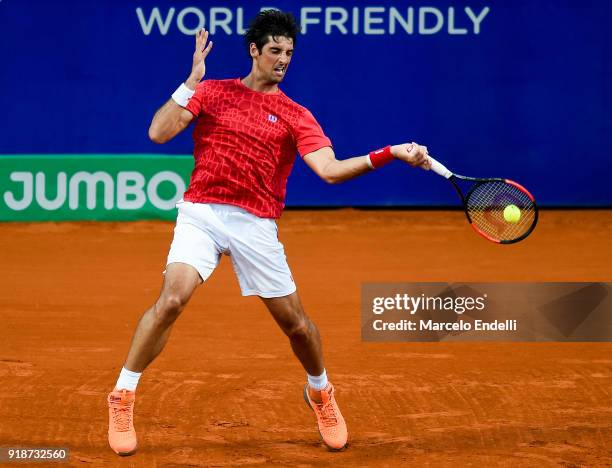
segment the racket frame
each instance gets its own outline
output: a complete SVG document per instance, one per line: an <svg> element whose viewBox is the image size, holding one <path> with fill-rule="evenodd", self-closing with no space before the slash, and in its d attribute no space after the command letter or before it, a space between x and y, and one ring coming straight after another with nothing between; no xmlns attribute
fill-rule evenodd
<svg viewBox="0 0 612 468"><path fill-rule="evenodd" d="M465 176L454 173L429 155L432 165L431 169L439 175L449 180L460 198L462 203L467 220L474 231L489 241L499 244L511 244L516 243L526 238L536 227L538 220L538 209L534 198L528 190L518 183L509 179L497 178L480 178ZM534 210L534 219L529 229L523 234L515 239L507 240L502 240L496 239L487 234L476 226L473 222L468 211L467 203L473 191L479 186L489 182L499 182L506 183L513 186L527 195L533 204ZM461 180L474 183L465 196L456 181Z"/></svg>

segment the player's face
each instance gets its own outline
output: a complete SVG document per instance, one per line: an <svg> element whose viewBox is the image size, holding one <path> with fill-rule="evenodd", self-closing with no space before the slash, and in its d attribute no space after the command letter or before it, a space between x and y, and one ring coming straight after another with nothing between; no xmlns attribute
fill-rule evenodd
<svg viewBox="0 0 612 468"><path fill-rule="evenodd" d="M278 36L275 38L270 37L268 42L262 47L261 54L255 49L257 53L254 57L260 75L270 83L280 83L283 79L286 73L293 54L293 39L282 36Z"/></svg>

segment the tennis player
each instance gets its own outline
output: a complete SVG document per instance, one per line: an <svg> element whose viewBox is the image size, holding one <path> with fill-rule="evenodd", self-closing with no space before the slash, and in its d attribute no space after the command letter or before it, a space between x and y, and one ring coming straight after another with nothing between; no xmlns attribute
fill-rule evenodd
<svg viewBox="0 0 612 468"><path fill-rule="evenodd" d="M244 78L202 81L205 74L205 60L214 45L208 41L208 32L202 29L196 36L191 74L154 116L148 134L155 143L166 143L195 120L193 135L195 164L189 186L178 206L178 215L168 256L164 281L159 298L142 316L134 334L128 354L114 389L108 396L109 418L108 442L117 455L132 455L137 450L137 439L133 423L135 392L141 374L163 349L174 323L197 287L208 279L224 253L230 256L243 296L258 295L288 338L293 351L308 375L303 396L316 416L319 432L325 444L334 451L346 448L348 437L347 426L338 406L334 387L328 380L323 359L320 336L315 325L304 312L281 244L278 239L276 221L283 212L287 180L297 152L314 172L328 183L342 182L378 168L397 158L413 166L428 168L427 148L414 143L389 146L362 156L337 161L330 141L310 111L287 97L279 88L292 59L299 28L291 14L275 10L265 10L255 17L246 34L246 42L252 63L250 73Z"/></svg>

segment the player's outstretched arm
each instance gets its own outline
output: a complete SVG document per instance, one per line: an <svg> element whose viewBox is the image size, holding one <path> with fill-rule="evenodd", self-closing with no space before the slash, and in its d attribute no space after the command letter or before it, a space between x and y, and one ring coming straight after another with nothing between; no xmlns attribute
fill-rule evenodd
<svg viewBox="0 0 612 468"><path fill-rule="evenodd" d="M155 113L149 129L149 137L153 142L161 144L168 141L185 129L194 118L193 114L184 108L190 97L194 94L196 87L205 75L205 60L213 45L212 41L206 44L209 32L202 28L195 36L195 50L193 56L192 70L188 78L165 104Z"/></svg>
<svg viewBox="0 0 612 468"><path fill-rule="evenodd" d="M394 159L399 159L414 167L420 167L429 171L430 164L426 147L413 143L408 143L387 147L364 156L359 156L337 161L332 147L325 147L305 155L303 158L307 165L322 179L328 183L335 184L354 178L381 166Z"/></svg>

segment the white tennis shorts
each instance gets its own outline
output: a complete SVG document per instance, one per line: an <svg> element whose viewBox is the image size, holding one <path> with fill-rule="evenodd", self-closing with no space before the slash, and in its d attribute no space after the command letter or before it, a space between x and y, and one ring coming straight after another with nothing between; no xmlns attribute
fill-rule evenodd
<svg viewBox="0 0 612 468"><path fill-rule="evenodd" d="M193 203L181 200L177 203L178 213L173 239L168 256L167 265L178 262L192 265L198 272L202 281L206 281L219 263L222 253L230 256L243 296L256 295L266 298L287 296L297 290L287 262L283 246L278 239L277 226L273 219L260 218L241 208L230 205Z"/></svg>

